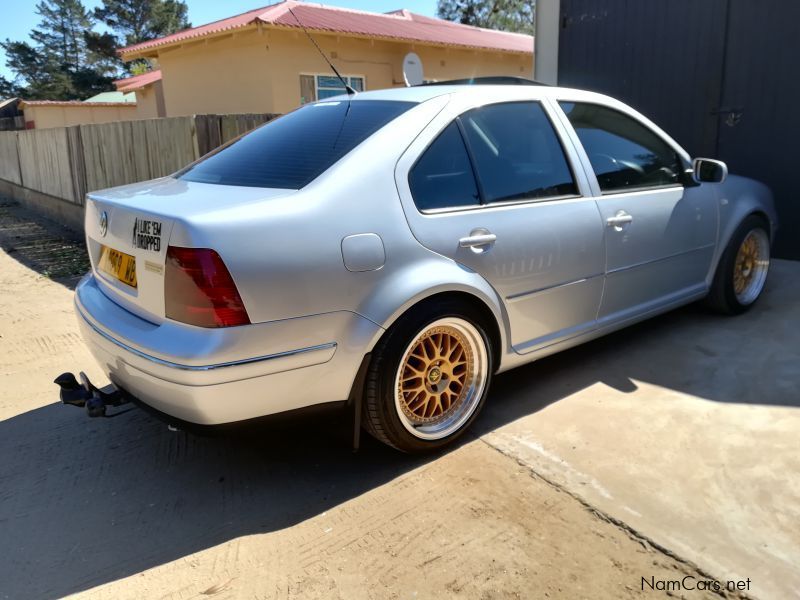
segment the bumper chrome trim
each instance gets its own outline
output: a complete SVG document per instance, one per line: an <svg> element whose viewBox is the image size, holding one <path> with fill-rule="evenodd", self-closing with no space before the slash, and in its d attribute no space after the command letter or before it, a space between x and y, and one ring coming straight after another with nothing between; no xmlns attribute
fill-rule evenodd
<svg viewBox="0 0 800 600"><path fill-rule="evenodd" d="M99 328L89 320L80 308L78 312L85 322L100 336L119 347L141 358L159 365L175 369L189 371L209 371L229 367L273 360L308 353L333 349L337 348L337 343L333 342L277 353L239 360L208 365L187 365L173 362L149 355L118 340Z"/></svg>

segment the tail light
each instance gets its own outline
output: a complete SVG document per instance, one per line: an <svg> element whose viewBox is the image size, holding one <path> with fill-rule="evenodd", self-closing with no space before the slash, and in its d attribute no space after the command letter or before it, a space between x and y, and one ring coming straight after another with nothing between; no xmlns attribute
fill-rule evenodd
<svg viewBox="0 0 800 600"><path fill-rule="evenodd" d="M250 321L236 286L227 268L219 255L214 250L202 248L185 248L169 246L167 252L165 274L165 288L166 316L171 319L200 327L225 327L249 324Z"/></svg>

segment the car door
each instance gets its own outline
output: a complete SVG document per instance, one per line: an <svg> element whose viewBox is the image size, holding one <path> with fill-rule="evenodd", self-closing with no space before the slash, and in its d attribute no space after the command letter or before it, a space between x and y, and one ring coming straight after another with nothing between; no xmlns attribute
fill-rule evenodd
<svg viewBox="0 0 800 600"><path fill-rule="evenodd" d="M602 290L603 269L603 227L595 201L581 193L589 188L581 168L575 169L545 107L538 101L503 102L468 108L450 104L450 110L438 116L411 146L398 163L395 177L412 232L421 244L482 275L495 289L507 309L512 347L521 354L594 328Z"/></svg>
<svg viewBox="0 0 800 600"><path fill-rule="evenodd" d="M632 113L620 108L591 102L561 101L559 105L572 126L596 181L597 204L606 228L606 281L598 318L600 325L659 310L663 307L703 295L707 288L706 278L709 271L716 241L718 223L717 204L713 191L697 185L687 176L688 160L684 153Z"/></svg>

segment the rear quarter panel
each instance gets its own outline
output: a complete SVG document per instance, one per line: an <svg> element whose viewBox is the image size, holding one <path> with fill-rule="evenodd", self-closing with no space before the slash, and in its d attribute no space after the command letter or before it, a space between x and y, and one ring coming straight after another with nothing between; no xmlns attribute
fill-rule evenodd
<svg viewBox="0 0 800 600"><path fill-rule="evenodd" d="M478 298L494 313L499 324L504 322L499 301L490 285L478 275L421 246L410 231L397 190L394 174L397 160L431 120L447 105L449 98L444 95L422 103L380 130L305 188L293 194L227 208L221 200L219 210L211 210L176 218L169 243L176 246L205 247L217 250L231 273L253 324L342 311L356 312L384 329L415 303L442 291L464 291ZM361 234L377 234L384 248L385 262L378 269L348 271L342 255L342 239ZM364 350L368 351L381 335L377 333ZM357 343L355 338L338 342Z"/></svg>

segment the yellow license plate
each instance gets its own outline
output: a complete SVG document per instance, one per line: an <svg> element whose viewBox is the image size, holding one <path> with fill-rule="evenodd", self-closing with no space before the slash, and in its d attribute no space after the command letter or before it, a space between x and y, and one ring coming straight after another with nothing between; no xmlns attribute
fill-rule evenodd
<svg viewBox="0 0 800 600"><path fill-rule="evenodd" d="M101 252L98 267L99 269L133 288L137 288L136 267L136 262L135 257L130 255L105 246L101 246Z"/></svg>

